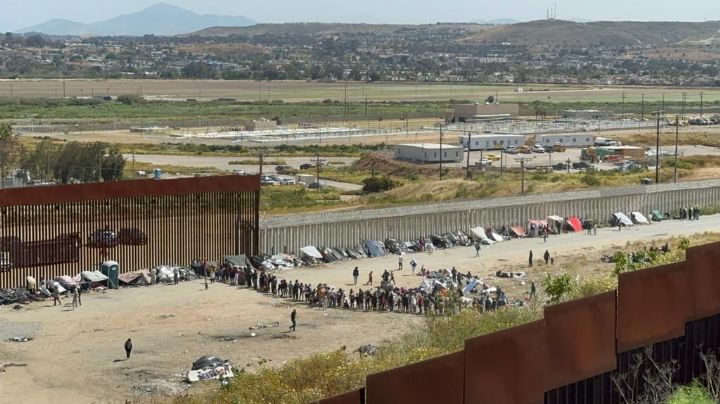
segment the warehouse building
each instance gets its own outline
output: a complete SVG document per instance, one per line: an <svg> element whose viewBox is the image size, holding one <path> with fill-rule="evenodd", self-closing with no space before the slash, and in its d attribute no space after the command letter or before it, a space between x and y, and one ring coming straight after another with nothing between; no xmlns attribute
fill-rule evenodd
<svg viewBox="0 0 720 404"><path fill-rule="evenodd" d="M545 146L560 145L564 147L583 147L592 146L594 143L594 136L587 133L580 133L578 134L562 134L540 135L536 136L536 143Z"/></svg>
<svg viewBox="0 0 720 404"><path fill-rule="evenodd" d="M525 143L525 136L521 135L495 134L481 134L477 135L463 135L459 137L463 148L473 151L482 150L503 150L509 147L522 147Z"/></svg>
<svg viewBox="0 0 720 404"><path fill-rule="evenodd" d="M456 145L425 143L421 144L401 144L395 146L395 159L419 163L458 163L462 161L463 157L463 148Z"/></svg>
<svg viewBox="0 0 720 404"><path fill-rule="evenodd" d="M454 105L454 122L466 122L491 119L512 118L518 118L520 110L519 104L485 104L476 103L472 104L458 104Z"/></svg>
<svg viewBox="0 0 720 404"><path fill-rule="evenodd" d="M608 120L611 116L610 112L606 111L592 109L582 110L577 110L572 109L563 111L563 118L582 120Z"/></svg>

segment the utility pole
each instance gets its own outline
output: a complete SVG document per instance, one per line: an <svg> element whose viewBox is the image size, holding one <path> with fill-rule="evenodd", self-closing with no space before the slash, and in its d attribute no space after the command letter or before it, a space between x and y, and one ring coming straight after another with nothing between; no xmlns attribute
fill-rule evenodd
<svg viewBox="0 0 720 404"><path fill-rule="evenodd" d="M62 81L63 91L63 99L67 98L66 97L66 83L64 77Z"/></svg>
<svg viewBox="0 0 720 404"><path fill-rule="evenodd" d="M700 117L703 117L703 92L700 92Z"/></svg>
<svg viewBox="0 0 720 404"><path fill-rule="evenodd" d="M623 90L622 95L621 112L621 117L624 121L625 117L625 93Z"/></svg>
<svg viewBox="0 0 720 404"><path fill-rule="evenodd" d="M662 93L662 105L661 109L664 110L665 110L665 93Z"/></svg>
<svg viewBox="0 0 720 404"><path fill-rule="evenodd" d="M466 179L470 181L470 163L471 145L471 133L473 132L468 132L468 136L467 145L468 145L467 149L468 149L467 153L466 174Z"/></svg>
<svg viewBox="0 0 720 404"><path fill-rule="evenodd" d="M659 185L660 179L659 165L660 149L660 115L661 111L657 111L656 142L656 176L655 183Z"/></svg>
<svg viewBox="0 0 720 404"><path fill-rule="evenodd" d="M440 156L439 175L439 179L442 180L442 163L443 161L442 153L443 129L443 124L440 124Z"/></svg>
<svg viewBox="0 0 720 404"><path fill-rule="evenodd" d="M676 131L675 145L674 156L674 174L673 172L674 183L677 183L677 167L678 151L679 129L679 118L677 114L676 117L676 123L675 121Z"/></svg>
<svg viewBox="0 0 720 404"><path fill-rule="evenodd" d="M262 178L263 172L263 153L261 152L259 156L259 174Z"/></svg>
<svg viewBox="0 0 720 404"><path fill-rule="evenodd" d="M686 100L686 93L683 92L682 95L682 113L683 121L685 118Z"/></svg>
<svg viewBox="0 0 720 404"><path fill-rule="evenodd" d="M644 94L641 94L641 120L644 121Z"/></svg>
<svg viewBox="0 0 720 404"><path fill-rule="evenodd" d="M525 164L528 161L532 160L536 157L534 156L532 157L523 157L515 158L514 160L520 163L521 171L521 195L525 194L524 182Z"/></svg>
<svg viewBox="0 0 720 404"><path fill-rule="evenodd" d="M501 152L500 161L500 176L502 176L504 168L504 149L501 149L500 154Z"/></svg>

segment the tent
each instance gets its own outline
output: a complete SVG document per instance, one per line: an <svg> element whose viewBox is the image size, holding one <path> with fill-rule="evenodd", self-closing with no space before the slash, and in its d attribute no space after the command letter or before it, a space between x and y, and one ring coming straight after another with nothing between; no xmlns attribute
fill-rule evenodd
<svg viewBox="0 0 720 404"><path fill-rule="evenodd" d="M476 227L470 229L471 234L476 238L483 244L490 245L494 244L494 241L489 238L488 237L484 228L480 227Z"/></svg>
<svg viewBox="0 0 720 404"><path fill-rule="evenodd" d="M149 270L142 270L133 272L121 274L118 277L121 284L129 286L144 286L151 285L152 281L150 275Z"/></svg>
<svg viewBox="0 0 720 404"><path fill-rule="evenodd" d="M106 280L110 279L99 271L83 271L81 274L82 278L92 283L96 283L108 281Z"/></svg>
<svg viewBox="0 0 720 404"><path fill-rule="evenodd" d="M548 216L547 221L549 231L558 234L560 233L562 229L562 225L564 221L562 217L554 215L550 215L552 216Z"/></svg>
<svg viewBox="0 0 720 404"><path fill-rule="evenodd" d="M301 252L306 255L313 258L322 260L323 258L322 254L320 252L316 247L312 246L307 246L300 249Z"/></svg>
<svg viewBox="0 0 720 404"><path fill-rule="evenodd" d="M620 223L625 226L633 226L633 222L624 214L620 212L616 212L618 213L613 213L613 218L615 219L615 223Z"/></svg>
<svg viewBox="0 0 720 404"><path fill-rule="evenodd" d="M581 222L578 218L574 216L570 216L566 221L568 229L572 229L572 231L577 232L581 232L583 228Z"/></svg>
<svg viewBox="0 0 720 404"><path fill-rule="evenodd" d="M501 235L494 231L491 231L490 234L491 239L495 241L496 242L500 242L504 241L504 239Z"/></svg>
<svg viewBox="0 0 720 404"><path fill-rule="evenodd" d="M482 287L483 282L479 280L474 278L463 288L463 293L465 294L470 293L475 291L475 290L478 286Z"/></svg>
<svg viewBox="0 0 720 404"><path fill-rule="evenodd" d="M658 210L653 210L652 213L652 220L655 221L661 221L666 217Z"/></svg>
<svg viewBox="0 0 720 404"><path fill-rule="evenodd" d="M649 224L649 222L645 216L642 213L638 212L631 212L631 216L632 220L635 224Z"/></svg>
<svg viewBox="0 0 720 404"><path fill-rule="evenodd" d="M248 260L246 255L242 254L238 255L227 255L223 256L223 263L228 264L233 267L244 268L248 267Z"/></svg>
<svg viewBox="0 0 720 404"><path fill-rule="evenodd" d="M512 234L519 238L527 236L526 235L526 229L521 226L510 226L510 228L512 232Z"/></svg>
<svg viewBox="0 0 720 404"><path fill-rule="evenodd" d="M387 253L384 246L380 241L374 240L366 240L365 245L366 249L370 252L371 257L376 257L385 256Z"/></svg>

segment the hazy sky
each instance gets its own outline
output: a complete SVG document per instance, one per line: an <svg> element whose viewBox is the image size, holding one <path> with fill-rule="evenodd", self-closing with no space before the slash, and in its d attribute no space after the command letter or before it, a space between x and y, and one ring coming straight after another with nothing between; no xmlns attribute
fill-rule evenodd
<svg viewBox="0 0 720 404"><path fill-rule="evenodd" d="M553 1L533 0L364 0L360 1L340 0L166 0L165 2L187 8L199 13L243 15L261 22L285 22L308 21L331 22L404 23L429 23L441 21L451 21L455 22L504 18L527 20L543 19L547 8L553 7ZM680 2L673 0L558 0L558 18L600 20L668 20L699 21L720 19L720 0L687 0ZM93 22L140 10L158 2L158 0L0 0L0 31L11 31L40 23L53 18L64 18L82 22Z"/></svg>

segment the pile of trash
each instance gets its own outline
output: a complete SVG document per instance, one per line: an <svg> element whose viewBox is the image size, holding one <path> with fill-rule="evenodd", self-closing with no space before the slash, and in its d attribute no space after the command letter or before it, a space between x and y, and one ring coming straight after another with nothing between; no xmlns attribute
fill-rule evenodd
<svg viewBox="0 0 720 404"><path fill-rule="evenodd" d="M194 383L199 381L203 381L217 379L227 379L235 377L232 368L233 368L229 361L213 356L204 356L196 360L192 365L192 369L187 373L186 380L190 383Z"/></svg>
<svg viewBox="0 0 720 404"><path fill-rule="evenodd" d="M37 298L25 288L15 288L13 289L0 289L0 305L11 305L19 303L23 304L32 301L39 301L39 299Z"/></svg>
<svg viewBox="0 0 720 404"><path fill-rule="evenodd" d="M180 281L188 281L198 279L198 275L190 268L186 267L165 265L160 265L155 267L150 271L150 275L156 277L156 283L162 283L171 284L173 283L176 270Z"/></svg>

